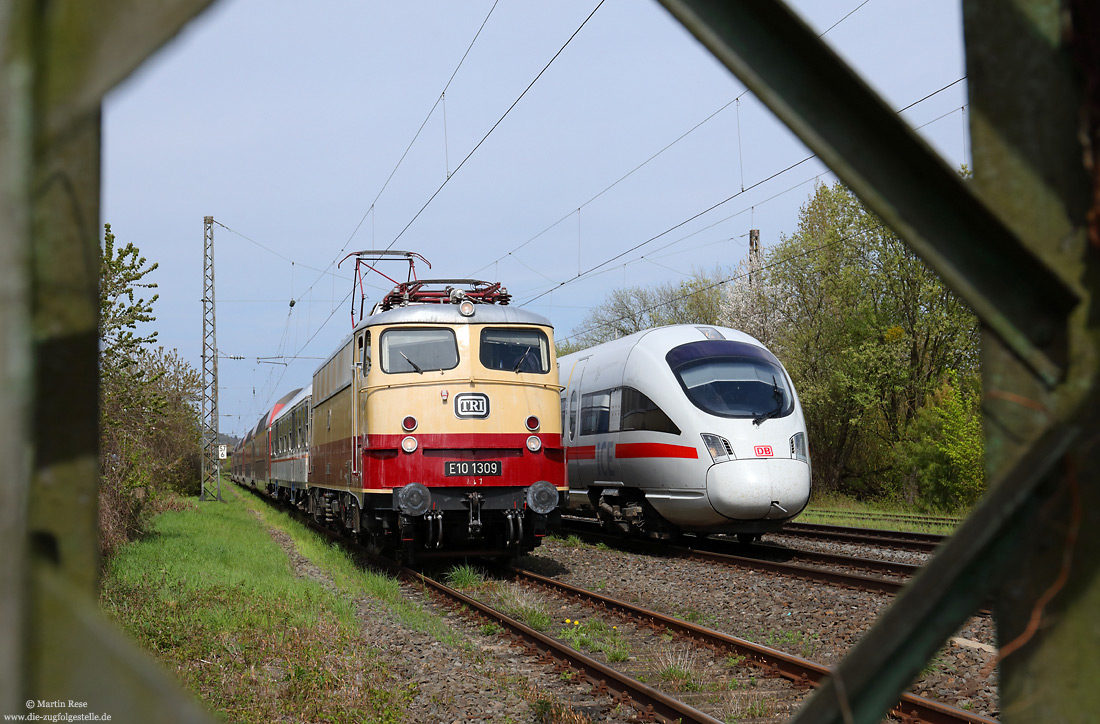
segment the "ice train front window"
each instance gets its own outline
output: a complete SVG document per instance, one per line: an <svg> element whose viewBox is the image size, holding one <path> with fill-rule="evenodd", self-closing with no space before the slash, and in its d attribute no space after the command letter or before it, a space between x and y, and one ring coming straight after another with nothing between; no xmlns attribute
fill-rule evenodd
<svg viewBox="0 0 1100 724"><path fill-rule="evenodd" d="M760 420L785 416L793 412L793 395L788 387L786 375L778 361L769 352L753 345L726 340L690 343L673 349L667 354L666 359L691 402L698 408L717 416Z"/></svg>

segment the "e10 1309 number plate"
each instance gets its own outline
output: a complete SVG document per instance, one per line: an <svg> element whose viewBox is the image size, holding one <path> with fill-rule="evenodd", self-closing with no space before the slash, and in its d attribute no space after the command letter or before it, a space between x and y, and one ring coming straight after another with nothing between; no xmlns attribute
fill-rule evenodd
<svg viewBox="0 0 1100 724"><path fill-rule="evenodd" d="M446 461L444 464L444 476L500 476L502 468L501 460L483 460L481 461Z"/></svg>

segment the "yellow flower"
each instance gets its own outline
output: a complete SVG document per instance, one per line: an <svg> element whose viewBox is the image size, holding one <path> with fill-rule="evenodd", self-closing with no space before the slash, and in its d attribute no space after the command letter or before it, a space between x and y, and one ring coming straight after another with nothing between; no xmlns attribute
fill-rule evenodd
<svg viewBox="0 0 1100 724"><path fill-rule="evenodd" d="M579 625L579 621L574 621L573 624L575 625Z"/></svg>
<svg viewBox="0 0 1100 724"><path fill-rule="evenodd" d="M567 618L565 621L566 624L570 624L571 622L571 620Z"/></svg>

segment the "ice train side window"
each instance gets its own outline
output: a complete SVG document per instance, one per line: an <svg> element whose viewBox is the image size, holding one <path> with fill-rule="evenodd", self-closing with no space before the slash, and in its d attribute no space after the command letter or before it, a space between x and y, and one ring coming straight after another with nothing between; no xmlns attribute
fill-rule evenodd
<svg viewBox="0 0 1100 724"><path fill-rule="evenodd" d="M609 432L611 389L587 394L581 398L581 406L580 415L581 419L580 434L584 435L605 433Z"/></svg>
<svg viewBox="0 0 1100 724"><path fill-rule="evenodd" d="M630 387L624 387L622 391L621 416L621 431L641 430L666 433L677 435L681 433L680 429L674 424L667 414L642 393Z"/></svg>
<svg viewBox="0 0 1100 724"><path fill-rule="evenodd" d="M561 428L564 442L568 430L567 423L567 398L563 391L560 400Z"/></svg>

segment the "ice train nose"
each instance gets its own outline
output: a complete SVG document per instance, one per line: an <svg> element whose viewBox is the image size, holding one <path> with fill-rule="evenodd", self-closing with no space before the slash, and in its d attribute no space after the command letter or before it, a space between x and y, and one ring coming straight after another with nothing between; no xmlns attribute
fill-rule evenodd
<svg viewBox="0 0 1100 724"><path fill-rule="evenodd" d="M707 472L707 495L711 506L722 516L735 520L783 520L802 510L808 500L810 491L810 468L802 460L772 459L734 460L712 465Z"/></svg>

